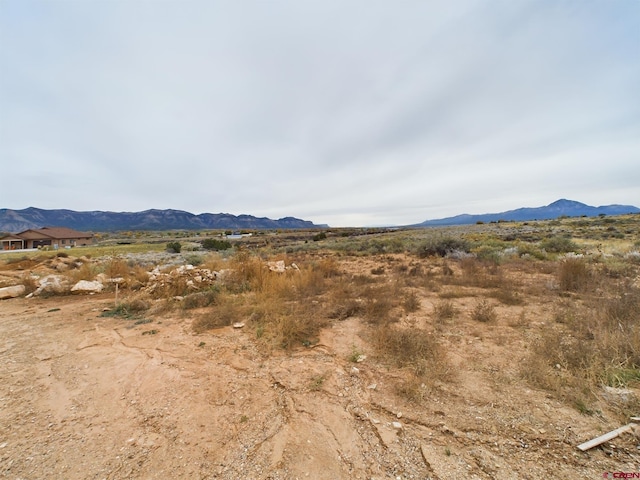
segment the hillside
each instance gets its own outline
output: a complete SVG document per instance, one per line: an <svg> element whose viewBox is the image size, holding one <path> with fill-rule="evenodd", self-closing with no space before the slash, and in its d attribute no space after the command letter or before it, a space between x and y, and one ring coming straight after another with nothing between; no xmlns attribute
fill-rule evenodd
<svg viewBox="0 0 640 480"><path fill-rule="evenodd" d="M186 229L190 230L205 229L229 229L233 230L252 229L298 229L321 228L325 225L316 225L311 222L292 217L287 217L276 220L248 215L237 216L226 213L213 214L207 213L196 215L185 211L175 210L159 210L153 209L140 212L79 211L67 210L48 210L31 207L22 210L0 209L0 231L17 232L32 228L40 228L44 226L62 226L83 231L155 230Z"/></svg>
<svg viewBox="0 0 640 480"><path fill-rule="evenodd" d="M590 217L601 215L616 215L632 213L639 213L640 209L634 206L626 205L590 206L580 202L564 199L560 199L546 206L532 208L528 207L497 213L475 214L464 214L440 219L428 220L413 226L420 227L474 224L479 222L516 221L548 220L564 216L573 217L585 216Z"/></svg>

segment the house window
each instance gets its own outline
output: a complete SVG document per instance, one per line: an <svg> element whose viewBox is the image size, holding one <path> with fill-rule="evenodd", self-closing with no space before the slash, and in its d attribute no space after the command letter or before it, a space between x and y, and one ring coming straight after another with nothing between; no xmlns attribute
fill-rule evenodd
<svg viewBox="0 0 640 480"><path fill-rule="evenodd" d="M61 239L61 244L63 244L63 246L66 242L67 241L63 239L62 241Z"/></svg>

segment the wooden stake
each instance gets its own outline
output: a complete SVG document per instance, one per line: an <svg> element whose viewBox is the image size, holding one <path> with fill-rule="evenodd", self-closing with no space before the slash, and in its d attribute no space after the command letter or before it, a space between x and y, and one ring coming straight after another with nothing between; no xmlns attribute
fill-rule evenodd
<svg viewBox="0 0 640 480"><path fill-rule="evenodd" d="M607 433L593 439L587 442L581 444L576 447L582 451L585 451L590 449L614 438L615 438L621 434L633 430L631 429L635 426L634 422L626 425Z"/></svg>

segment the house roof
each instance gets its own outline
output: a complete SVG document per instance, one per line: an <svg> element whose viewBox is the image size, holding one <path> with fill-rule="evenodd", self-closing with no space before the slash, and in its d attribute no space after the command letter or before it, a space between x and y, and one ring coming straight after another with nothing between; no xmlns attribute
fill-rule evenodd
<svg viewBox="0 0 640 480"><path fill-rule="evenodd" d="M0 236L0 241L21 241L25 239L17 236L18 235L12 234L14 235L9 235L1 237Z"/></svg>
<svg viewBox="0 0 640 480"><path fill-rule="evenodd" d="M23 239L46 239L50 238L55 239L68 239L89 238L93 237L91 233L83 232L78 231L64 227L45 227L38 229L32 229L26 230L15 235L17 237Z"/></svg>

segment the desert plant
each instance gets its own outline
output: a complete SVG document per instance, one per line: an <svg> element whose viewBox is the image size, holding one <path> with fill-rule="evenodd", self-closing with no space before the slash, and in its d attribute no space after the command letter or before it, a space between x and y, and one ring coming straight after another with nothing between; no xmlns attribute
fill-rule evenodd
<svg viewBox="0 0 640 480"><path fill-rule="evenodd" d="M493 305L485 299L480 299L476 304L473 309L471 313L471 318L476 321L485 323L495 321L497 317L494 304Z"/></svg>
<svg viewBox="0 0 640 480"><path fill-rule="evenodd" d="M25 292L23 293L28 294L34 292L38 287L37 279L28 273L27 275L23 275L21 278L21 283L25 288Z"/></svg>
<svg viewBox="0 0 640 480"><path fill-rule="evenodd" d="M185 256L184 255L185 262L190 265L197 266L201 265L204 261L202 255L196 254L189 254Z"/></svg>
<svg viewBox="0 0 640 480"><path fill-rule="evenodd" d="M211 288L204 291L200 292L193 293L185 296L181 304L183 309L190 309L201 308L209 306L215 304L219 295L219 289L215 288Z"/></svg>
<svg viewBox="0 0 640 480"><path fill-rule="evenodd" d="M396 305L397 299L389 288L383 287L377 288L369 287L364 290L362 295L364 300L363 311L365 318L369 323L378 324L390 321L390 314L392 310Z"/></svg>
<svg viewBox="0 0 640 480"><path fill-rule="evenodd" d="M228 326L240 321L243 317L243 313L241 307L237 304L231 301L223 301L218 305L204 313L194 320L192 324L192 328L195 333L202 333L206 331L222 327Z"/></svg>
<svg viewBox="0 0 640 480"><path fill-rule="evenodd" d="M441 300L433 306L433 312L435 319L439 322L443 322L447 320L453 319L457 313L457 310L453 303L449 300Z"/></svg>
<svg viewBox="0 0 640 480"><path fill-rule="evenodd" d="M182 247L181 243L177 241L172 241L174 242L168 242L166 246L166 250L171 253L180 253L182 248Z"/></svg>
<svg viewBox="0 0 640 480"><path fill-rule="evenodd" d="M326 374L321 374L323 375L317 375L313 376L309 382L309 390L313 391L317 391L321 390L324 383L326 379Z"/></svg>
<svg viewBox="0 0 640 480"><path fill-rule="evenodd" d="M388 325L375 326L372 337L373 344L377 352L396 366L402 368L409 368L417 378L424 378L428 376L435 378L441 378L448 370L445 353L434 336L422 329L406 329Z"/></svg>
<svg viewBox="0 0 640 480"><path fill-rule="evenodd" d="M320 232L312 237L312 240L315 242L326 239L327 237L327 236L325 232Z"/></svg>
<svg viewBox="0 0 640 480"><path fill-rule="evenodd" d="M120 302L112 309L102 312L101 317L113 317L132 318L141 313L149 309L150 305L144 298L134 298L132 299L124 300Z"/></svg>
<svg viewBox="0 0 640 480"><path fill-rule="evenodd" d="M403 306L404 310L408 313L415 312L419 310L421 305L420 299L415 291L411 291L404 296L403 302Z"/></svg>
<svg viewBox="0 0 640 480"><path fill-rule="evenodd" d="M564 291L580 291L586 288L590 281L591 276L586 261L582 258L576 258L568 257L560 261L558 269L558 278L560 289Z"/></svg>
<svg viewBox="0 0 640 480"><path fill-rule="evenodd" d="M562 253L575 252L579 247L568 237L557 236L553 236L543 240L540 245L545 251L552 253Z"/></svg>
<svg viewBox="0 0 640 480"><path fill-rule="evenodd" d="M443 237L434 237L429 239L417 248L416 252L419 258L423 258L435 256L444 257L456 252L463 252L468 253L470 248L468 242L463 239L445 236Z"/></svg>
<svg viewBox="0 0 640 480"><path fill-rule="evenodd" d="M202 247L208 250L220 251L225 250L232 248L232 244L229 241L210 238L208 238L202 241Z"/></svg>

